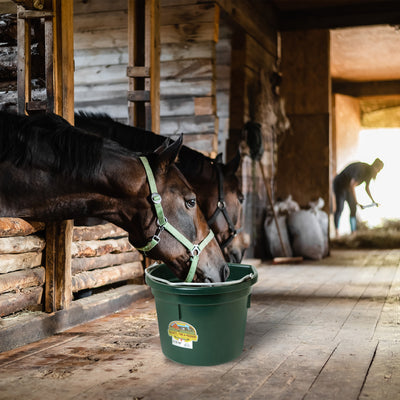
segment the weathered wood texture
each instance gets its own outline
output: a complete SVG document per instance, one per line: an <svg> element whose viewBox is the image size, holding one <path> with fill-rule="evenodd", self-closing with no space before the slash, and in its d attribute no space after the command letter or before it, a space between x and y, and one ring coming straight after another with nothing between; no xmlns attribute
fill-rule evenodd
<svg viewBox="0 0 400 400"><path fill-rule="evenodd" d="M45 226L44 222L29 222L19 218L0 218L0 238L4 237L17 236L26 236L36 232L44 230Z"/></svg>
<svg viewBox="0 0 400 400"><path fill-rule="evenodd" d="M91 1L85 2L74 0L74 26L75 92L75 109L79 110L103 112L108 113L112 117L124 122L128 120L127 96L128 86L128 79L126 75L126 69L128 65L128 13L126 0L118 0L110 2L101 2Z"/></svg>
<svg viewBox="0 0 400 400"><path fill-rule="evenodd" d="M277 176L277 188L279 197L284 198L291 194L295 200L302 206L306 206L310 201L314 201L321 197L325 202L324 210L329 212L330 192L330 173L329 169L330 151L330 78L329 73L330 51L330 43L329 30L311 30L307 31L283 32L282 37L282 71L284 78L282 82L282 93L286 101L286 109L292 124L292 135L286 135L279 149Z"/></svg>
<svg viewBox="0 0 400 400"><path fill-rule="evenodd" d="M30 223L21 219L15 218L0 218L0 316L5 316L19 311L41 305L44 280L44 268L41 267L43 259L42 253L45 246L45 240L41 237L30 233L43 230L45 224L41 223Z"/></svg>
<svg viewBox="0 0 400 400"><path fill-rule="evenodd" d="M161 118L160 125L162 134L172 135L181 133L185 134L184 143L198 150L208 154L215 154L218 150L218 123L216 97L216 44L218 40L219 24L219 7L212 3L202 4L171 4L170 2L161 0L160 22L161 38L161 78L160 87L161 105L160 114ZM197 135L198 140L186 139L193 134ZM200 140L203 135L208 140Z"/></svg>
<svg viewBox="0 0 400 400"><path fill-rule="evenodd" d="M33 288L22 289L15 292L7 293L0 295L0 317L6 316L17 312L21 310L27 310L32 308L35 306L39 306L41 309L43 290L43 286L31 287Z"/></svg>
<svg viewBox="0 0 400 400"><path fill-rule="evenodd" d="M293 399L356 400L360 399L397 400L400 386L399 353L399 339L400 251L341 251L333 250L331 256L321 261L296 265L278 265L262 264L258 266L259 281L253 288L247 322L243 353L236 359L226 364L208 367L184 366L166 359L161 350L154 301L140 301L120 313L86 324L39 342L0 355L0 389L4 398L38 398L45 400L55 398L52 389L56 386L61 400L79 397L84 393L87 400L106 398L118 400L137 398L160 399L170 398L173 392L173 399L191 399L262 400ZM82 375L86 379L75 379Z"/></svg>
<svg viewBox="0 0 400 400"><path fill-rule="evenodd" d="M78 226L74 227L72 250L72 259L71 263L72 275L72 292L74 293L83 290L97 288L110 285L114 283L133 280L143 276L142 256L129 242L127 232L109 223L92 226Z"/></svg>

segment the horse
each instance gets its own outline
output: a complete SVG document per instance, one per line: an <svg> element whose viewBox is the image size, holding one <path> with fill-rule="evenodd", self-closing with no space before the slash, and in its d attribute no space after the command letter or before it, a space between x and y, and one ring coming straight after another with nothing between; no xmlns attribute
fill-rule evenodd
<svg viewBox="0 0 400 400"><path fill-rule="evenodd" d="M131 151L111 140L90 134L74 127L65 120L54 114L29 116L13 114L2 111L0 115L0 217L21 217L29 220L56 221L86 217L97 217L110 221L128 232L130 244L149 255L152 259L164 261L180 280L199 282L217 282L226 280L229 270L216 240L197 204L196 195L186 179L174 163L182 144L182 138L171 144L165 141L154 151L145 156Z"/></svg>
<svg viewBox="0 0 400 400"><path fill-rule="evenodd" d="M241 263L245 250L248 246L241 233L243 195L240 189L239 181L235 174L239 166L240 160L240 153L226 164L222 163L221 154L212 159L186 146L182 146L177 163L178 167L194 188L201 209L214 233L227 261ZM143 129L119 123L106 114L78 112L75 115L75 125L81 129L116 141L126 148L137 151L146 151L153 150L164 141L165 137Z"/></svg>

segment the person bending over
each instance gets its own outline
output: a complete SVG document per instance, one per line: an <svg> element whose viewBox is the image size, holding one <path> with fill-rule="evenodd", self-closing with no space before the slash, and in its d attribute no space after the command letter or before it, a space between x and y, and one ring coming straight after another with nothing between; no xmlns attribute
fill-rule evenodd
<svg viewBox="0 0 400 400"><path fill-rule="evenodd" d="M336 200L336 210L334 214L334 222L337 237L340 218L346 200L350 209L350 223L351 231L353 232L357 229L356 216L356 209L358 204L355 191L355 187L365 182L365 190L373 204L379 205L374 200L370 192L369 185L372 178L375 179L378 173L384 166L383 162L378 157L371 165L361 162L355 162L350 164L333 179L333 188Z"/></svg>

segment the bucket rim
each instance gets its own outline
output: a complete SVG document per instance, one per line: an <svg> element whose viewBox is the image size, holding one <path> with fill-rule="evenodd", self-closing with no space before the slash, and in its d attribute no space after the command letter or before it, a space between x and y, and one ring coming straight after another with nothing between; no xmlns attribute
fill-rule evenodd
<svg viewBox="0 0 400 400"><path fill-rule="evenodd" d="M162 263L154 263L145 269L145 274L146 278L154 282L167 285L172 287L183 288L198 288L225 287L230 286L237 285L246 281L252 281L258 277L257 271L252 265L242 264L237 264L229 263L229 265L245 265L251 267L252 272L239 279L231 281L221 282L213 282L209 283L203 282L199 283L195 282L171 282L166 279L160 278L150 274L164 264Z"/></svg>

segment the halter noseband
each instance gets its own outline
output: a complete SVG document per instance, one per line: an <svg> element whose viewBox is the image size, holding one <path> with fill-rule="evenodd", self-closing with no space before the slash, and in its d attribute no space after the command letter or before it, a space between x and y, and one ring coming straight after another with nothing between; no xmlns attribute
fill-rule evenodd
<svg viewBox="0 0 400 400"><path fill-rule="evenodd" d="M223 182L223 175L220 163L216 162L215 165L217 171L218 183L218 200L217 207L215 211L211 217L207 222L209 226L214 223L218 215L221 211L227 223L229 230L229 236L224 242L220 243L220 248L223 249L229 245L232 241L243 229L243 228L236 229L235 225L233 224L232 220L227 212L226 208L226 204L224 199Z"/></svg>
<svg viewBox="0 0 400 400"><path fill-rule="evenodd" d="M192 244L188 239L169 223L166 217L165 217L161 203L162 199L157 190L155 179L148 161L146 157L139 157L145 169L151 193L151 197L157 216L157 228L156 232L147 244L142 247L136 247L137 250L145 254L154 248L160 241L160 234L165 230L167 231L184 246L189 250L191 265L187 276L184 282L192 282L196 271L199 258L201 252L214 237L214 233L211 229L209 233L199 244Z"/></svg>

